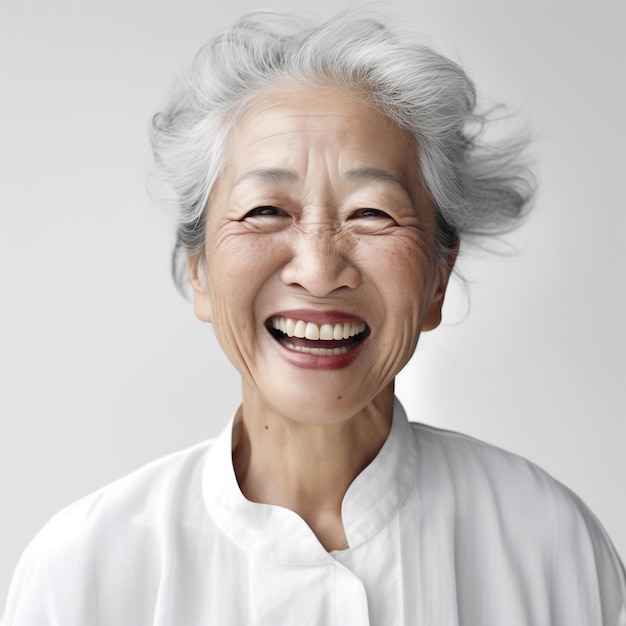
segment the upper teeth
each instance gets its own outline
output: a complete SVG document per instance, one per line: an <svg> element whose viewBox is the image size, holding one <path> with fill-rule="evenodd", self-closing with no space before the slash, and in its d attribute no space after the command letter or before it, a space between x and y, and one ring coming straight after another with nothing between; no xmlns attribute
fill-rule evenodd
<svg viewBox="0 0 626 626"><path fill-rule="evenodd" d="M284 333L290 337L305 338L311 340L333 340L347 339L365 331L366 327L365 323L361 322L349 322L327 323L320 325L310 322L288 318L278 317L271 319L270 323L272 327Z"/></svg>

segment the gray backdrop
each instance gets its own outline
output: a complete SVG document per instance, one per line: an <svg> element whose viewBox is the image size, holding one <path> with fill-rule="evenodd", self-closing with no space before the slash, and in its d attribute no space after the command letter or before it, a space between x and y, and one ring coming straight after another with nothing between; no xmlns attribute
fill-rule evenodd
<svg viewBox="0 0 626 626"><path fill-rule="evenodd" d="M190 305L177 295L167 276L172 228L168 217L150 206L144 183L149 157L146 127L175 76L210 34L243 11L266 6L256 0L144 0L89 2L82 0L4 0L0 5L0 267L2 290L0 313L0 603L19 555L36 530L60 507L156 457L218 433L238 402L238 378L220 353L209 327L196 322ZM401 376L398 390L413 419L468 433L531 458L579 494L602 520L622 555L626 555L626 453L625 333L626 305L623 245L626 222L623 204L625 172L624 3L620 1L530 0L515 3L498 0L426 0L383 5L469 68L487 102L503 100L527 119L536 139L532 152L541 186L533 216L499 248L500 256L468 249L458 261L468 283L469 298L459 282L452 287L442 328L424 337L417 355ZM317 0L315 9L324 14L338 7L336 0Z"/></svg>

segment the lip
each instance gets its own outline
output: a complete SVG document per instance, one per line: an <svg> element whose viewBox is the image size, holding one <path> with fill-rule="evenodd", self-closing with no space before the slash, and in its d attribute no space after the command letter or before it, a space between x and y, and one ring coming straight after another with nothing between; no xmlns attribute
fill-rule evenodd
<svg viewBox="0 0 626 626"><path fill-rule="evenodd" d="M273 337L271 339L272 343L289 363L299 368L315 370L338 370L346 367L353 362L366 344L369 333L369 327L362 318L342 311L322 311L306 309L294 309L277 312L268 317L266 324L271 318L282 317L296 319L314 323L320 325L326 323L346 322L365 323L367 328L365 337L354 347L347 352L342 354L321 356L292 350Z"/></svg>

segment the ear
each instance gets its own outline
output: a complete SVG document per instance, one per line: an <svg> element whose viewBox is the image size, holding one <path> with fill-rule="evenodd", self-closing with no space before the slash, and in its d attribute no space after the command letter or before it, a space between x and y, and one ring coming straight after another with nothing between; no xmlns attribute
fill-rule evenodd
<svg viewBox="0 0 626 626"><path fill-rule="evenodd" d="M193 293L195 315L202 321L211 323L212 319L212 308L207 275L204 259L198 254L193 255L189 254L187 260L189 281L191 285Z"/></svg>
<svg viewBox="0 0 626 626"><path fill-rule="evenodd" d="M458 255L460 243L458 237L453 246L447 250L445 257L438 265L436 279L437 282L422 326L422 331L427 331L435 329L441 323L442 311L446 289Z"/></svg>

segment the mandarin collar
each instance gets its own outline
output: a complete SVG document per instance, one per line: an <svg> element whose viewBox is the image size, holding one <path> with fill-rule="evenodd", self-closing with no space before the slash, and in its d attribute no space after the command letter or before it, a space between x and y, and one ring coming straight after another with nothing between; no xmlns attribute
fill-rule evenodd
<svg viewBox="0 0 626 626"><path fill-rule="evenodd" d="M333 562L333 556L327 552L304 520L295 512L280 506L251 502L244 497L237 482L232 461L232 434L235 415L209 449L203 472L203 495L208 512L219 529L233 542L245 551L276 563L321 565ZM392 424L388 437L374 460L356 477L345 494L342 505L342 517L349 550L354 548L370 539L394 517L408 494L416 478L418 461L415 441L404 410L399 401L395 397Z"/></svg>

